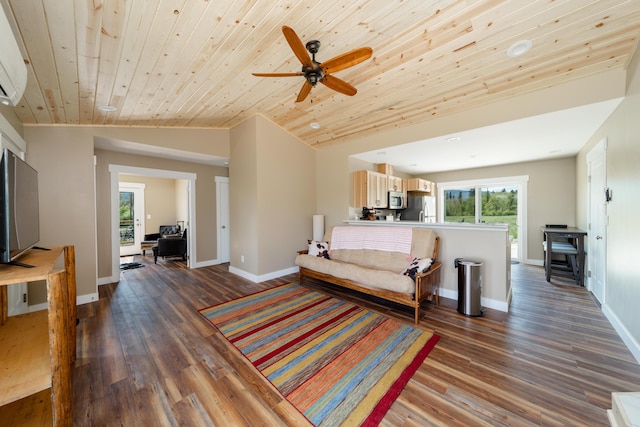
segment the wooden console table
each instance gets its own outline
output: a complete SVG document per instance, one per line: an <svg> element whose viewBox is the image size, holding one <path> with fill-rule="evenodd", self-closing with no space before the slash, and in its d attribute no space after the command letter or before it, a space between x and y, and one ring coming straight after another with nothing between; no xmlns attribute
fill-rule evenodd
<svg viewBox="0 0 640 427"><path fill-rule="evenodd" d="M577 284L580 286L584 286L584 273L585 259L584 238L587 234L586 231L576 228L564 228L542 227L542 229L546 243L545 264L546 282L550 281L553 249L552 251L554 239L557 243L557 239L562 238L575 242L575 246L577 251L576 258L578 271Z"/></svg>
<svg viewBox="0 0 640 427"><path fill-rule="evenodd" d="M0 365L3 369L0 378L0 419L7 425L39 425L73 426L72 397L72 381L73 367L76 357L76 297L75 254L73 245L46 250L32 249L20 258L20 262L34 267L28 268L4 264L0 266ZM46 280L47 288L48 310L7 317L7 285ZM63 254L63 268L56 266Z"/></svg>

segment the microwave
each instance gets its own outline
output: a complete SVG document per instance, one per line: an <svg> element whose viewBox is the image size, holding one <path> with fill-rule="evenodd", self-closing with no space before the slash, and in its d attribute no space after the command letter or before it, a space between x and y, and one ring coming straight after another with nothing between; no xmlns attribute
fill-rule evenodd
<svg viewBox="0 0 640 427"><path fill-rule="evenodd" d="M391 209L404 209L405 207L405 195L403 192L399 192L389 191L388 196L388 208Z"/></svg>

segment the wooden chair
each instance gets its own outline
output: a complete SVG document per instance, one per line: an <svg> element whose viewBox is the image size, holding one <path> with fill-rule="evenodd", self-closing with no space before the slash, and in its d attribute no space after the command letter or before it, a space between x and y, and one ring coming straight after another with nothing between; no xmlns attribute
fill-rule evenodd
<svg viewBox="0 0 640 427"><path fill-rule="evenodd" d="M567 275L577 281L579 278L578 269L581 267L577 261L578 250L572 243L565 241L554 241L551 244L552 257L555 255L559 255L563 257L563 261L552 259L552 263L545 263L545 271L551 274L555 271L562 275ZM545 259L546 261L547 241L543 241L543 250L545 253Z"/></svg>

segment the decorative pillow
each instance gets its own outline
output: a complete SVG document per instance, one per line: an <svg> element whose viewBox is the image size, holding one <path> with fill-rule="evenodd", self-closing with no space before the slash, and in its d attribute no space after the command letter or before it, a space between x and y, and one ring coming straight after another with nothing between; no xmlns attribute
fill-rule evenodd
<svg viewBox="0 0 640 427"><path fill-rule="evenodd" d="M312 256L322 257L323 258L330 259L329 254L329 242L321 242L313 240L308 240L309 244L308 254Z"/></svg>
<svg viewBox="0 0 640 427"><path fill-rule="evenodd" d="M433 262L433 258L414 258L408 267L403 273L405 275L411 277L411 279L415 281L416 277L416 274L426 272L429 268Z"/></svg>

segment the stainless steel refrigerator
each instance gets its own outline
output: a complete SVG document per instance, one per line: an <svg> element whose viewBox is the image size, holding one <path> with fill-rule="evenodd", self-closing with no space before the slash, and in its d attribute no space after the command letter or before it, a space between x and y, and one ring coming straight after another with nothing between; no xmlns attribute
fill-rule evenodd
<svg viewBox="0 0 640 427"><path fill-rule="evenodd" d="M402 220L417 221L431 223L436 222L436 200L435 196L425 196L409 194L407 197L407 208L402 211L401 215Z"/></svg>

